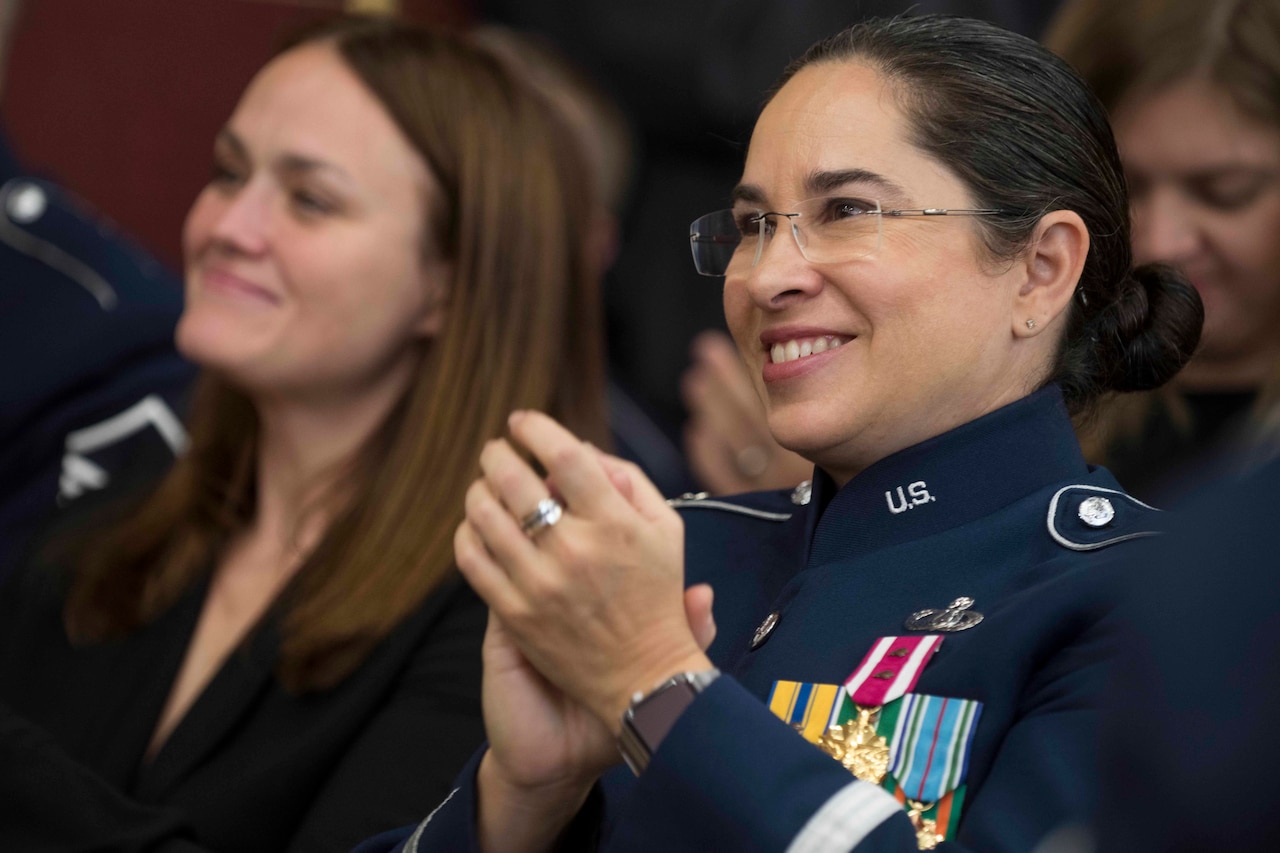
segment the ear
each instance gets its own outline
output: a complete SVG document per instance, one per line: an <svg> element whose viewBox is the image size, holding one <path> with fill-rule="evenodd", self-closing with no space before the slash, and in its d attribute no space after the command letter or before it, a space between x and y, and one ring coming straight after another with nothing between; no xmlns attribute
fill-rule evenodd
<svg viewBox="0 0 1280 853"><path fill-rule="evenodd" d="M432 339L439 335L443 328L449 306L454 270L453 264L443 260L436 260L424 265L422 279L422 285L427 295L418 321L414 327L415 334L422 339Z"/></svg>
<svg viewBox="0 0 1280 853"><path fill-rule="evenodd" d="M1090 245L1088 230L1081 217L1073 210L1057 210L1043 216L1037 226L1022 261L1025 277L1014 300L1012 319L1014 336L1020 338L1033 337L1065 322L1068 308L1081 276Z"/></svg>

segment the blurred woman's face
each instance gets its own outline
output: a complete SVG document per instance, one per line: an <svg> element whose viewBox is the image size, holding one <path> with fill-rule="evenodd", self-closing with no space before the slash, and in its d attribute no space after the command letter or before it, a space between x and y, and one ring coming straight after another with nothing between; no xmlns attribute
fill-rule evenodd
<svg viewBox="0 0 1280 853"><path fill-rule="evenodd" d="M288 52L267 65L251 83L215 144L213 177L191 209L185 225L186 307L177 330L178 347L190 358L226 376L249 392L337 400L392 383L407 384L417 361L418 343L437 331L448 270L425 244L427 203L440 192L421 159L382 107L328 46L308 45Z"/></svg>
<svg viewBox="0 0 1280 853"><path fill-rule="evenodd" d="M1187 387L1224 388L1253 386L1266 379L1280 359L1280 128L1259 123L1236 110L1227 94L1206 81L1194 79L1122 101L1114 113L1114 128L1130 186L1133 209L1135 259L1139 262L1165 261L1181 266L1199 292L1205 305L1205 326L1200 350L1178 380Z"/></svg>
<svg viewBox="0 0 1280 853"><path fill-rule="evenodd" d="M834 263L813 263L801 254L784 218L774 218L777 230L755 266L740 264L725 276L724 303L728 324L765 403L771 428L779 442L816 462L842 482L884 456L969 421L1021 397L1035 387L1048 364L1032 365L1012 329L1026 318L1013 317L1017 272L991 272L972 217L937 216L925 218L883 218L879 249L871 256ZM807 67L792 78L768 104L754 130L741 183L735 192L738 212L794 211L798 202L814 198L878 200L882 210L975 207L967 189L945 166L912 147L892 91L876 72L858 63L825 63Z"/></svg>

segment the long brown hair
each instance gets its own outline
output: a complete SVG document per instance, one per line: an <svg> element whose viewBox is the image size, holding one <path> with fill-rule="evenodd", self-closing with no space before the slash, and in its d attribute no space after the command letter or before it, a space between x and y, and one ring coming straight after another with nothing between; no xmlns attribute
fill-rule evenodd
<svg viewBox="0 0 1280 853"><path fill-rule="evenodd" d="M392 117L443 188L444 202L428 212L424 245L443 247L454 269L444 327L423 354L417 376L403 399L343 472L344 503L276 605L282 636L278 676L293 691L322 689L340 681L453 570L452 533L462 517L464 490L478 474L478 456L485 441L503 433L507 414L518 407L548 411L586 439L606 444L598 284L585 273L581 236L591 188L578 171L571 137L550 109L485 53L458 35L428 31L385 20L340 19L304 33L285 48L328 44ZM257 416L250 399L220 378L204 376L192 404L190 450L135 513L96 537L81 555L65 614L70 635L82 641L117 636L149 623L208 574L220 548L254 518Z"/></svg>
<svg viewBox="0 0 1280 853"><path fill-rule="evenodd" d="M1076 68L1108 110L1114 111L1127 96L1156 91L1185 79L1202 78L1224 93L1241 113L1280 130L1280 4L1269 0L1068 0L1059 10L1045 34L1045 44ZM1156 392L1128 395L1109 400L1096 419L1080 423L1082 443L1090 459L1106 462L1108 449L1136 439L1151 416L1161 410L1175 428L1188 434L1193 428L1191 411L1174 385ZM1256 431L1280 394L1280 368L1278 364L1269 381L1265 381L1250 416L1250 428Z"/></svg>

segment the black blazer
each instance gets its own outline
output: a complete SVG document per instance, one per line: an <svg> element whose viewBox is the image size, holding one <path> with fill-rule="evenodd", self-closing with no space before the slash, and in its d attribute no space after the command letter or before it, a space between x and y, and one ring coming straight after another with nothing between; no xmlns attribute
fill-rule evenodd
<svg viewBox="0 0 1280 853"><path fill-rule="evenodd" d="M233 652L151 762L144 755L195 626L207 589L196 588L156 622L120 641L75 648L69 644L61 623L62 591L55 573L33 567L0 591L0 851L61 851L346 851L364 836L420 818L443 798L453 777L482 739L479 650L486 617L483 604L459 578L438 589L376 649L357 672L333 689L300 697L288 694L272 675L279 647L275 620L269 615L240 650Z"/></svg>

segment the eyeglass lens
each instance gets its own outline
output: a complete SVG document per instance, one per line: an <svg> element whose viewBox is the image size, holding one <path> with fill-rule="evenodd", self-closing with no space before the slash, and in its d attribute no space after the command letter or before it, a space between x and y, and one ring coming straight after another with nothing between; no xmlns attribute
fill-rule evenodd
<svg viewBox="0 0 1280 853"><path fill-rule="evenodd" d="M845 198L814 198L797 204L794 211L768 211L745 208L717 211L699 218L691 226L691 243L696 270L702 275L721 276L732 271L757 264L778 228L790 231L801 254L812 263L843 262L875 254L880 247L881 222L879 202Z"/></svg>

